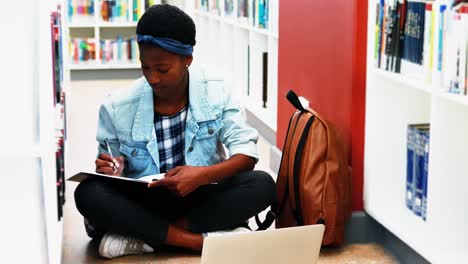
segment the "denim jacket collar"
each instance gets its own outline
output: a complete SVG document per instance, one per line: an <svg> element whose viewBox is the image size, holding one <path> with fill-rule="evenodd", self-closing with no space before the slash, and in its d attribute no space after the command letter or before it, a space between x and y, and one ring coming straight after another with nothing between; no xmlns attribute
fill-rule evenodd
<svg viewBox="0 0 468 264"><path fill-rule="evenodd" d="M194 67L194 68L190 70L189 79L189 106L186 123L187 123L187 128L194 130L198 130L197 122L203 122L217 119L218 115L208 101L206 93L206 81L201 70ZM155 137L154 124L153 93L152 89L145 79L140 95L140 99L138 105L132 130L133 140L138 141L149 141Z"/></svg>

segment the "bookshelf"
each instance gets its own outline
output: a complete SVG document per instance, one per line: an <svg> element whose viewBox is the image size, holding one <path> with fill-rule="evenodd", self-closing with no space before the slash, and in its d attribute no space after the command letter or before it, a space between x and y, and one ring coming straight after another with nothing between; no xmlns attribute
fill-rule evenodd
<svg viewBox="0 0 468 264"><path fill-rule="evenodd" d="M138 18L143 14L146 5L162 3L158 0L149 1L147 0L88 0L77 2L70 0L63 0L62 4L65 9L64 25L63 29L65 38L64 43L66 52L64 64L67 72L73 71L94 70L109 70L140 69L136 40L131 45L131 55L127 53L126 45L130 45L130 43L119 43L119 37L121 37L121 42L127 42L127 40L136 38L135 32ZM112 56L117 53L117 49L121 49L120 55ZM113 43L117 43L118 47L112 47ZM114 8L108 7L113 3ZM109 43L100 43L107 40ZM83 4L75 6L73 4ZM86 51L86 55L81 54Z"/></svg>
<svg viewBox="0 0 468 264"><path fill-rule="evenodd" d="M267 26L261 26L258 13L262 11L256 11L256 20L252 17L254 5L259 10L262 1L249 0L241 1L236 0L230 1L219 1L217 6L213 6L211 1L185 0L183 8L193 18L197 28L197 43L194 50L194 62L206 65L212 69L217 69L223 72L228 80L232 83L232 90L235 96L241 101L245 108L265 123L275 133L277 128L278 44L278 0L264 1L268 5L264 9L267 14ZM242 11L248 16L239 15L239 3L246 3L248 7ZM231 13L227 5L231 5ZM264 104L264 96L266 96L266 103Z"/></svg>
<svg viewBox="0 0 468 264"><path fill-rule="evenodd" d="M368 14L366 109L364 184L364 209L374 218L430 262L435 263L464 263L468 261L466 250L468 246L468 238L459 235L468 232L468 209L464 206L468 201L468 196L464 187L468 182L468 164L465 158L468 154L468 96L451 92L446 86L444 67L440 73L435 66L429 71L429 82L425 75L417 75L414 71L398 73L390 72L377 68L375 59L376 31L376 6L379 1L370 0ZM408 124L430 123L429 162L427 196L427 217L425 221L413 213L405 206L406 184L406 170L407 132ZM441 6L451 1L425 1L433 4L435 28L438 29L440 16L438 12ZM458 32L461 37L468 32L466 28ZM433 41L439 44L439 36L435 33ZM438 49L433 49L435 59L438 54Z"/></svg>

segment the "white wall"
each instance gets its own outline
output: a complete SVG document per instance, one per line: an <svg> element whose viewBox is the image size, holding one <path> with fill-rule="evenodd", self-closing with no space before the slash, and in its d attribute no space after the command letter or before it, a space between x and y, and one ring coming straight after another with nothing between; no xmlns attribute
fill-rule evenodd
<svg viewBox="0 0 468 264"><path fill-rule="evenodd" d="M0 121L2 125L0 132L0 143L2 147L0 154L0 166L2 170L2 182L0 186L0 207L2 211L2 217L0 223L0 245L2 262L7 263L47 263L48 261L44 198L42 180L49 176L41 174L41 141L40 132L42 127L40 118L41 102L40 89L44 83L39 70L41 66L51 67L51 60L49 55L47 63L38 53L51 45L49 37L48 44L40 39L40 33L45 31L48 21L43 19L49 10L46 4L41 3L37 0L25 0L23 1L14 1L2 6L2 14L0 18L0 33L2 37L0 48L3 52L0 64Z"/></svg>

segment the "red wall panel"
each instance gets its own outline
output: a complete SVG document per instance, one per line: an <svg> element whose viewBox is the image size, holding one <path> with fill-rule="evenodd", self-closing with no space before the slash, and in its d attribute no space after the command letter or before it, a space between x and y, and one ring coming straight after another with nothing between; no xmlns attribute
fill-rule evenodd
<svg viewBox="0 0 468 264"><path fill-rule="evenodd" d="M364 118L362 94L366 92L364 86L356 87L364 80L365 86L365 56L366 34L360 34L364 39L357 39L358 34L355 25L364 20L363 31L366 27L367 7L362 11L356 12L365 1L359 3L355 0L285 0L280 2L279 13L279 37L278 102L278 115L277 146L281 149L283 145L289 119L294 110L285 98L287 91L292 89L309 100L310 106L327 119L336 124L343 134L353 168L353 210L362 210L362 182L363 146L354 146L363 143ZM362 73L362 68L355 65L363 63L364 78L357 76ZM359 42L364 48L358 51L354 48ZM364 18L358 16L359 12L365 14Z"/></svg>

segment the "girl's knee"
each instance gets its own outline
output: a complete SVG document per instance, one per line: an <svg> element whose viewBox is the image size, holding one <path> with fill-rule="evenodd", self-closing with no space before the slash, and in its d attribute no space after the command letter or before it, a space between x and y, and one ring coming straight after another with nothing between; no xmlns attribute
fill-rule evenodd
<svg viewBox="0 0 468 264"><path fill-rule="evenodd" d="M92 179L88 179L80 183L75 190L74 194L75 202L77 209L81 212L85 211L89 206L93 206L98 200L96 196L105 192L106 187L104 182L97 180Z"/></svg>
<svg viewBox="0 0 468 264"><path fill-rule="evenodd" d="M276 198L276 185L271 175L264 171L253 171L251 176L255 183L255 185L259 193L263 194L262 196L270 203L274 202Z"/></svg>

